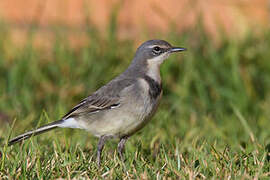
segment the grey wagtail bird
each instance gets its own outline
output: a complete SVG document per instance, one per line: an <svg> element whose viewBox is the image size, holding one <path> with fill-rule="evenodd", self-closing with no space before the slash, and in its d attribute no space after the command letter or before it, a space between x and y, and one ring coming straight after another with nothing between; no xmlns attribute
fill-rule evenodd
<svg viewBox="0 0 270 180"><path fill-rule="evenodd" d="M102 150L106 141L111 138L119 138L118 149L119 156L123 161L123 149L128 138L143 127L151 119L157 108L162 96L162 86L160 74L160 66L172 53L187 50L184 48L171 46L169 43L163 40L150 40L145 42L138 48L132 61L128 68L121 74L99 89L91 95L83 100L66 114L62 119L43 126L35 130L29 131L10 140L8 146L34 136L56 128L77 128L86 130L99 138L97 149L97 163L100 164Z"/></svg>

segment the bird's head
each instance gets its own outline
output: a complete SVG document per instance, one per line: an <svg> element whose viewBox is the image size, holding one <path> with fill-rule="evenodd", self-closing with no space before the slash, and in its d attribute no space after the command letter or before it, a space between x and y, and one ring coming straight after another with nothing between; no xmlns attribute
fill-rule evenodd
<svg viewBox="0 0 270 180"><path fill-rule="evenodd" d="M149 40L140 45L136 52L134 60L135 62L133 63L136 63L141 64L141 63L149 65L149 64L156 65L161 65L164 61L164 60L168 58L170 54L176 52L184 51L187 49L180 47L174 47L167 42L163 40Z"/></svg>

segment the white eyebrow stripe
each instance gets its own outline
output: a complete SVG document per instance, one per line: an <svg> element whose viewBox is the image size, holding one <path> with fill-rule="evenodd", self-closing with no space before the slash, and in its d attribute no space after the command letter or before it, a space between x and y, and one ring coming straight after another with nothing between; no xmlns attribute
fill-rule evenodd
<svg viewBox="0 0 270 180"><path fill-rule="evenodd" d="M168 46L164 45L159 46L161 45L151 45L146 47L151 48L152 48L156 46L160 47L161 48L168 48Z"/></svg>

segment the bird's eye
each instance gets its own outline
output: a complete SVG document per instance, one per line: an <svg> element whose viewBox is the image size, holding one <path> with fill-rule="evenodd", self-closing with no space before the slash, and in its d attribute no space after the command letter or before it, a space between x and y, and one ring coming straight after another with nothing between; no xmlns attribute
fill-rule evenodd
<svg viewBox="0 0 270 180"><path fill-rule="evenodd" d="M154 46L154 51L159 52L161 50L160 47L156 46L155 48Z"/></svg>
<svg viewBox="0 0 270 180"><path fill-rule="evenodd" d="M155 55L157 55L161 54L162 50L159 46L155 46L153 49L152 53Z"/></svg>

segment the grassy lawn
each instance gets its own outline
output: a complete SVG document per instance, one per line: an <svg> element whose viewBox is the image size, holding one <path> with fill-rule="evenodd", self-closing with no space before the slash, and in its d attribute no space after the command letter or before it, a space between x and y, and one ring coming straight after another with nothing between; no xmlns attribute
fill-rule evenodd
<svg viewBox="0 0 270 180"><path fill-rule="evenodd" d="M9 39L8 27L1 27L0 38L0 146L0 179L43 179L70 178L147 179L188 178L207 179L211 178L218 179L251 179L256 178L269 179L270 175L270 52L270 32L255 36L251 33L248 37L238 40L224 38L220 45L215 45L202 30L191 30L181 34L171 33L154 37L169 41L172 45L178 45L188 48L188 52L173 55L165 62L161 69L164 89L164 95L158 111L150 123L127 142L125 154L126 162L122 163L117 155L117 140L109 141L104 148L101 167L96 166L96 153L97 139L82 130L58 129L7 148L6 143L9 138L41 125L60 119L65 113L82 99L93 92L125 69L131 60L136 49L134 42L116 40L113 30L103 37L98 36L95 32L89 32L89 42L83 48L77 49L70 48L64 35L58 36L49 51L33 47L31 40L22 48L18 48Z"/></svg>

